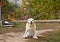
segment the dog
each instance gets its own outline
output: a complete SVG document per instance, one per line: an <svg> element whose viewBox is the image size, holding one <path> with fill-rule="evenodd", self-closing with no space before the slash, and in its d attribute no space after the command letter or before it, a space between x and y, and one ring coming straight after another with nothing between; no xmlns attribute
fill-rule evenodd
<svg viewBox="0 0 60 42"><path fill-rule="evenodd" d="M37 36L36 29L36 25L33 18L29 18L27 21L26 25L26 29L24 34L23 37L24 38L32 37L37 39L38 37Z"/></svg>

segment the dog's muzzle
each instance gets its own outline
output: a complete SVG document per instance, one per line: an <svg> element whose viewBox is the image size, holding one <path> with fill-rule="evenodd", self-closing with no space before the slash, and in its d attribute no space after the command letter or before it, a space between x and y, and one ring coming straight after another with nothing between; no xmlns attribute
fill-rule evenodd
<svg viewBox="0 0 60 42"><path fill-rule="evenodd" d="M32 25L32 20L31 23Z"/></svg>

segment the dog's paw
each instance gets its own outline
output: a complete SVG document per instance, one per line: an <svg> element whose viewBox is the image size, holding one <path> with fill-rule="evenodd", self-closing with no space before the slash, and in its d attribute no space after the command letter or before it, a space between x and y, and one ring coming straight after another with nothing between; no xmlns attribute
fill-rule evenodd
<svg viewBox="0 0 60 42"><path fill-rule="evenodd" d="M38 39L38 37L37 36L33 36L34 39Z"/></svg>

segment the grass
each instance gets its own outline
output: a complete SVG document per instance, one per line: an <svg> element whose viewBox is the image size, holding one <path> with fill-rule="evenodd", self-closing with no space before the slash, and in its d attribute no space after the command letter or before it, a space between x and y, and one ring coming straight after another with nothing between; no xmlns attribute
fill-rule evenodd
<svg viewBox="0 0 60 42"><path fill-rule="evenodd" d="M60 26L60 23L36 23L37 30L38 29L44 29L55 28L59 26ZM17 24L16 22L16 27L23 28L25 28L26 23L22 23L18 22Z"/></svg>
<svg viewBox="0 0 60 42"><path fill-rule="evenodd" d="M60 30L57 31L56 31L49 37L48 37L47 41L50 42L60 42Z"/></svg>
<svg viewBox="0 0 60 42"><path fill-rule="evenodd" d="M0 23L0 28L2 28L1 25Z"/></svg>
<svg viewBox="0 0 60 42"><path fill-rule="evenodd" d="M38 30L45 29L49 29L60 28L59 25L60 27L60 23L36 23L37 29ZM25 30L25 27L26 23L22 23L18 22L19 23L16 23L15 27L9 28L4 27L0 27L0 30L8 32L16 31ZM2 28L2 29L1 30L1 28Z"/></svg>
<svg viewBox="0 0 60 42"><path fill-rule="evenodd" d="M26 23L17 22L16 25L16 26L21 28L25 28Z"/></svg>
<svg viewBox="0 0 60 42"><path fill-rule="evenodd" d="M60 23L36 23L37 29L38 30L44 29L48 29L53 28L51 29L56 28L58 28L56 27L60 28L59 25L60 27ZM0 30L5 31L14 31L25 30L25 27L26 23L17 22L15 26L16 27L9 28L1 27L0 25ZM1 30L1 28L2 28L2 29Z"/></svg>

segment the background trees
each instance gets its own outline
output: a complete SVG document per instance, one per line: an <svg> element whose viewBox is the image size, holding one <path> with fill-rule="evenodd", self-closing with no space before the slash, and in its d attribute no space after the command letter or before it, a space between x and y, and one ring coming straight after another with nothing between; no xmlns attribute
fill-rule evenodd
<svg viewBox="0 0 60 42"><path fill-rule="evenodd" d="M47 20L56 19L60 19L60 1L58 0L24 0L21 8L19 8L16 4L14 5L13 3L9 3L7 0L3 0L2 11L2 13L6 19L8 16L8 14L13 14L13 17L17 19L21 19L22 15L21 17L22 14L24 18L24 16L33 17L34 19L41 20L45 20L49 19ZM22 7L23 7L23 8L22 9Z"/></svg>
<svg viewBox="0 0 60 42"><path fill-rule="evenodd" d="M59 16L60 12L59 13L60 9L60 4L59 6L60 2L59 0L32 0L34 1L30 0L26 0L24 1L30 3L27 5L26 3L25 6L26 7L30 9L29 12L29 14L36 19L60 19L60 14Z"/></svg>
<svg viewBox="0 0 60 42"><path fill-rule="evenodd" d="M2 4L3 2L2 7L2 18L7 19L10 17L12 19L13 18L18 19L18 17L20 17L21 10L20 9L15 3L14 5L11 1L10 3L6 0L2 0Z"/></svg>

